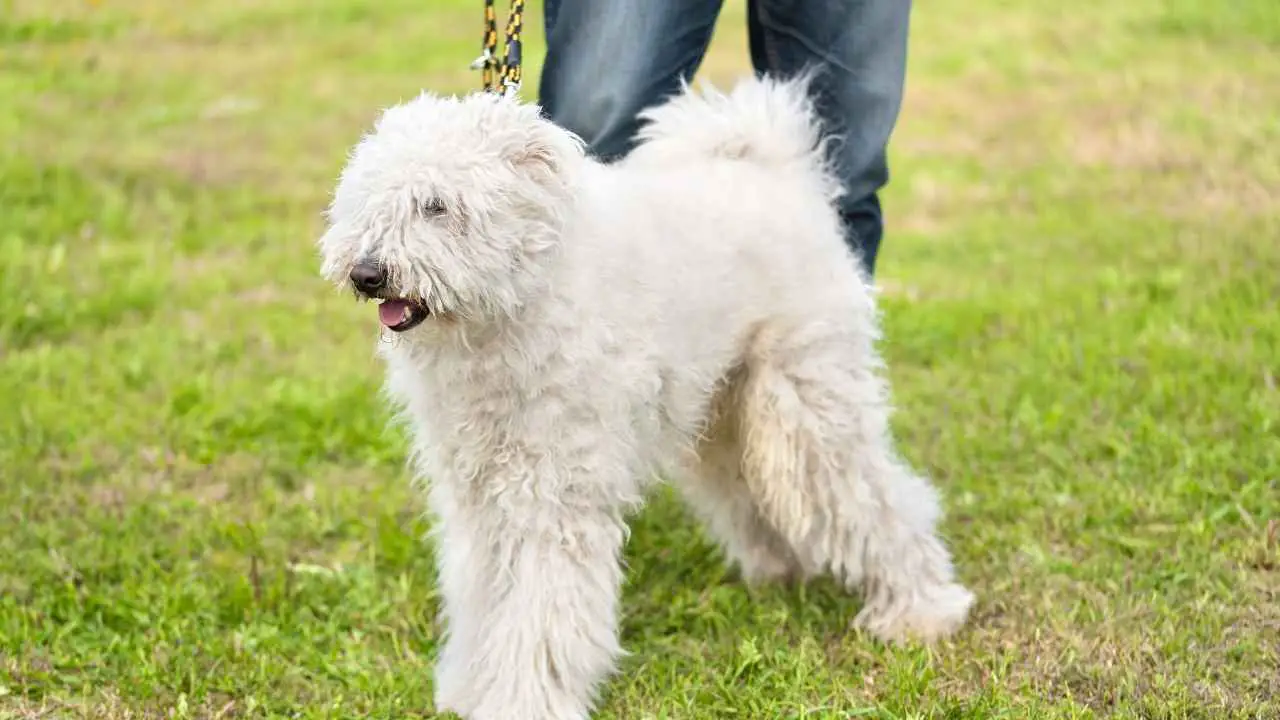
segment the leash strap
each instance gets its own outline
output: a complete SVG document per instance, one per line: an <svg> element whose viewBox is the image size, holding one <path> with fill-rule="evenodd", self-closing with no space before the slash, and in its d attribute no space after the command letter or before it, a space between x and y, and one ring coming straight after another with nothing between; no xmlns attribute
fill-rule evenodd
<svg viewBox="0 0 1280 720"><path fill-rule="evenodd" d="M472 69L480 69L482 73L482 87L483 91L512 95L518 91L522 80L522 41L524 0L511 0L504 36L504 55L500 60L497 55L498 36L496 22L495 0L484 0L484 32L482 44L483 54L471 64Z"/></svg>

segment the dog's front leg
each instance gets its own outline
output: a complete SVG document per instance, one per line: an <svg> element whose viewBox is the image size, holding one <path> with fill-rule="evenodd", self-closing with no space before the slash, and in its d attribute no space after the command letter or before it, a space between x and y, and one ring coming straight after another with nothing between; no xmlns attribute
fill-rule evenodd
<svg viewBox="0 0 1280 720"><path fill-rule="evenodd" d="M572 471L553 477L519 471L517 462L483 481L484 488L439 488L432 493L439 519L436 529L448 636L436 670L436 708L452 710L468 720L577 720L588 718L601 682L608 676L620 651L617 638L618 596L622 578L620 555L625 535L622 513L627 478L588 477Z"/></svg>

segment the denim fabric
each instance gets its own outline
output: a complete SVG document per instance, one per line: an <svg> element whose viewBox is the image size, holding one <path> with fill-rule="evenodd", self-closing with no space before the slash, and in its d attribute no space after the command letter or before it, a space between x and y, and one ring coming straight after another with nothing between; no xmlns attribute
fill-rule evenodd
<svg viewBox="0 0 1280 720"><path fill-rule="evenodd" d="M883 233L883 218L878 193L889 179L885 150L899 113L904 85L911 0L748 0L750 52L754 70L784 76L815 67L819 71L813 85L815 102L826 131L836 138L830 145L830 158L847 192L840 206L850 247L857 252L868 272L873 273ZM633 145L639 111L678 91L681 81L692 78L705 55L722 0L545 0L547 53L540 84L540 102L550 119L581 136L595 155L606 161L623 156Z"/></svg>

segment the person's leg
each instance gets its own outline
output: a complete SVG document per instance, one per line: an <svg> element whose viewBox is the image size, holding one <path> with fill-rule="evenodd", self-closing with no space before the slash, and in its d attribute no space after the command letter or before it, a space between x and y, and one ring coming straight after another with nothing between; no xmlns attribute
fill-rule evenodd
<svg viewBox="0 0 1280 720"><path fill-rule="evenodd" d="M681 81L690 79L703 59L723 0L548 0L545 6L547 52L541 77L539 99L545 114L557 124L581 136L592 154L606 161L624 156L634 145L638 112L679 91Z"/></svg>
<svg viewBox="0 0 1280 720"><path fill-rule="evenodd" d="M830 146L830 157L846 191L839 207L846 225L847 242L859 255L867 272L873 275L883 232L883 218L878 193L888 180L886 148L900 111L905 80L908 29L911 0L749 0L749 26L752 60L756 71L786 76L815 67L818 71L813 83L816 107L828 133L837 137Z"/></svg>

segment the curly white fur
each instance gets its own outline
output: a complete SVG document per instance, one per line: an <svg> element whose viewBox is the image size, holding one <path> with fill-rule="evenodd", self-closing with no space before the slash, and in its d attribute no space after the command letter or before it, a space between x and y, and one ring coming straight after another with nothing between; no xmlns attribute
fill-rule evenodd
<svg viewBox="0 0 1280 720"><path fill-rule="evenodd" d="M857 621L883 640L939 638L962 626L974 597L955 580L950 555L934 530L941 511L935 490L896 456L889 430L889 395L875 347L878 319L871 288L845 245L832 202L839 191L825 166L804 80L749 79L727 94L687 92L648 113L644 141L625 161L606 167L586 157L576 139L540 117L536 107L486 94L449 99L427 94L388 110L354 151L337 187L322 248L324 275L342 285L355 263L373 261L388 269L394 293L426 303L432 317L383 345L390 393L414 429L416 464L433 513L447 636L436 669L436 705L472 720L585 719L621 652L617 631L626 514L638 506L650 477L671 478L751 582L828 573L866 597ZM444 212L419 212L427 201Z"/></svg>

